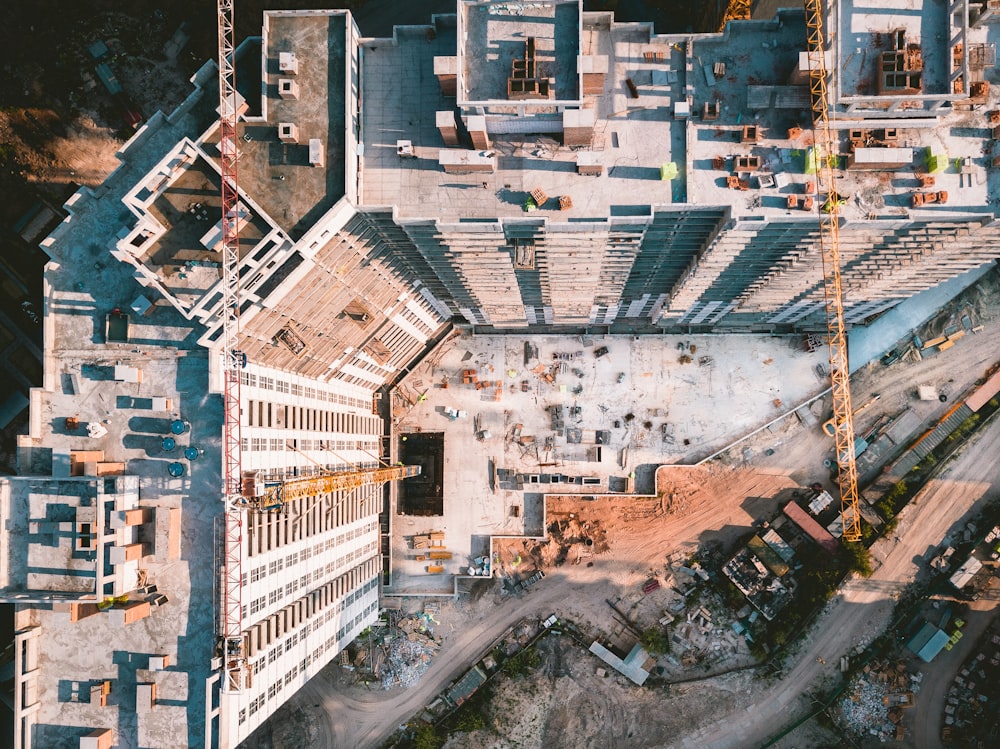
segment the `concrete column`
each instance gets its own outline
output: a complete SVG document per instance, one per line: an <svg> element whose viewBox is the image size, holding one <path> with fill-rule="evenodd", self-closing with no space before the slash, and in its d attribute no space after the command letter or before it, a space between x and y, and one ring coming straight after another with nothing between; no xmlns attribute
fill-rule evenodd
<svg viewBox="0 0 1000 749"><path fill-rule="evenodd" d="M603 93L609 65L607 56L580 55L579 60L580 71L582 75L583 95L599 95Z"/></svg>
<svg viewBox="0 0 1000 749"><path fill-rule="evenodd" d="M434 73L438 80L441 89L442 95L449 97L456 97L457 85L457 80L458 58L454 56L435 56L433 59Z"/></svg>
<svg viewBox="0 0 1000 749"><path fill-rule="evenodd" d="M453 111L438 111L436 114L436 125L445 145L454 146L459 144L457 126L454 113Z"/></svg>
<svg viewBox="0 0 1000 749"><path fill-rule="evenodd" d="M567 110L563 112L563 140L565 146L590 146L592 142L595 123L595 117L593 109L581 109L577 110Z"/></svg>
<svg viewBox="0 0 1000 749"><path fill-rule="evenodd" d="M466 124L475 149L482 150L490 149L491 145L486 128L486 121L485 116L481 115L469 116Z"/></svg>
<svg viewBox="0 0 1000 749"><path fill-rule="evenodd" d="M987 23L996 23L1000 17L1000 0L987 0L984 4L981 11L976 18L972 25L974 28L978 28Z"/></svg>

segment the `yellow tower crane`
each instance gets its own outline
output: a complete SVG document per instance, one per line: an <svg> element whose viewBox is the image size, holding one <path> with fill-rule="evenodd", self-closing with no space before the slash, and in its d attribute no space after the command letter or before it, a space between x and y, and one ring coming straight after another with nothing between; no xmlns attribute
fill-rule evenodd
<svg viewBox="0 0 1000 749"><path fill-rule="evenodd" d="M258 480L252 473L246 472L242 483L245 500L250 509L265 512L279 511L287 502L304 497L339 491L347 491L362 487L398 480L419 475L422 468L418 465L396 465L324 473L311 476L278 480Z"/></svg>
<svg viewBox="0 0 1000 749"><path fill-rule="evenodd" d="M724 31L726 26L729 21L744 20L749 20L751 17L751 0L728 0L726 11L721 19L718 31L720 32Z"/></svg>
<svg viewBox="0 0 1000 749"><path fill-rule="evenodd" d="M834 169L838 154L830 122L831 112L829 102L822 0L805 0L812 119L814 132L815 161L817 170L816 193L823 264L826 319L828 332L833 408L833 424L843 525L843 538L847 541L859 541L861 535L852 405L851 401L839 240L841 198L837 193Z"/></svg>

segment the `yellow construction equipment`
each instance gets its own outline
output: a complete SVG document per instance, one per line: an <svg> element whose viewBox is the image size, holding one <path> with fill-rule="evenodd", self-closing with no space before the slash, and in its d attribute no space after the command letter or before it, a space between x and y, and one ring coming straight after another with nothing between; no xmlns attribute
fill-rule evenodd
<svg viewBox="0 0 1000 749"><path fill-rule="evenodd" d="M258 483L245 479L244 484L244 495L250 508L262 511L276 511L281 509L285 503L299 498L340 491L348 491L359 487L372 485L419 475L421 471L421 466L390 466L345 471L313 476L273 481L267 480Z"/></svg>
<svg viewBox="0 0 1000 749"><path fill-rule="evenodd" d="M825 55L823 8L822 0L805 0L811 102L817 175L816 186L820 242L823 262L826 318L829 341L835 448L837 461L844 541L859 541L861 533L854 440L853 413L851 402L847 344L845 327L839 237L841 199L837 192L834 169L838 156L830 122L831 111L828 98L828 74Z"/></svg>
<svg viewBox="0 0 1000 749"><path fill-rule="evenodd" d="M723 16L719 26L719 32L723 32L729 21L744 20L749 20L751 17L751 0L729 0L726 11Z"/></svg>

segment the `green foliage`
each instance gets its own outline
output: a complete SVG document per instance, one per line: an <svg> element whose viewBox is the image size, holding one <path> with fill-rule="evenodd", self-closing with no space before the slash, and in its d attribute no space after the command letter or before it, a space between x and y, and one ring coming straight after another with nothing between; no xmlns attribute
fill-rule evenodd
<svg viewBox="0 0 1000 749"><path fill-rule="evenodd" d="M977 427L980 417L979 413L974 413L965 419L948 437L946 442L950 443L956 441L961 441L974 431ZM931 457L932 456L926 456L925 461Z"/></svg>
<svg viewBox="0 0 1000 749"><path fill-rule="evenodd" d="M861 525L862 541L867 542L871 541L877 536L875 528L865 521L861 521Z"/></svg>
<svg viewBox="0 0 1000 749"><path fill-rule="evenodd" d="M888 521L894 519L895 514L893 504L884 498L877 501L874 506L881 516Z"/></svg>
<svg viewBox="0 0 1000 749"><path fill-rule="evenodd" d="M848 542L843 545L844 552L847 558L849 569L864 577L870 577L873 573L872 563L870 551L861 543L853 542Z"/></svg>
<svg viewBox="0 0 1000 749"><path fill-rule="evenodd" d="M454 723L454 730L460 732L469 732L485 728L487 727L487 722L485 717L481 712L469 710L461 710L456 716Z"/></svg>
<svg viewBox="0 0 1000 749"><path fill-rule="evenodd" d="M539 666L541 661L540 657L534 648L529 648L521 651L507 660L502 669L513 678L530 674L533 671Z"/></svg>
<svg viewBox="0 0 1000 749"><path fill-rule="evenodd" d="M991 408L995 409L999 407L1000 407L1000 400L999 402L997 398L993 398L989 400L987 405Z"/></svg>
<svg viewBox="0 0 1000 749"><path fill-rule="evenodd" d="M741 609L747 602L744 596L729 579L720 574L717 585L728 607L735 611Z"/></svg>
<svg viewBox="0 0 1000 749"><path fill-rule="evenodd" d="M664 628L660 627L650 627L642 631L640 641L644 649L649 653L655 655L661 655L669 653L670 649L670 639L668 634Z"/></svg>
<svg viewBox="0 0 1000 749"><path fill-rule="evenodd" d="M908 499L911 488L905 480L900 480L894 484L886 494L874 504L875 509L880 513L885 520L892 520Z"/></svg>
<svg viewBox="0 0 1000 749"><path fill-rule="evenodd" d="M890 491L886 494L885 499L890 502L895 502L903 498L906 494L908 487L905 480L900 480L894 484Z"/></svg>
<svg viewBox="0 0 1000 749"><path fill-rule="evenodd" d="M439 749L445 744L445 738L441 736L433 725L424 723L415 730L412 745L413 749Z"/></svg>
<svg viewBox="0 0 1000 749"><path fill-rule="evenodd" d="M748 643L750 653L756 660L761 661L765 660L768 657L769 653L766 646L761 641L753 640Z"/></svg>
<svg viewBox="0 0 1000 749"><path fill-rule="evenodd" d="M842 562L831 564L829 555L817 548L802 548L800 556L803 566L802 571L797 574L798 588L794 598L775 620L764 625L766 629L761 635L762 645L766 645L772 650L792 641L803 632L814 613L833 595L841 581L846 570Z"/></svg>

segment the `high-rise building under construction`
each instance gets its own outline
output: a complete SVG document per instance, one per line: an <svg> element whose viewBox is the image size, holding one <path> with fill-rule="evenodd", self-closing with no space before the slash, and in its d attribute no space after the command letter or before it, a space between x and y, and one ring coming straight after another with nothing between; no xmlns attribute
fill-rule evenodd
<svg viewBox="0 0 1000 749"><path fill-rule="evenodd" d="M393 459L378 401L413 364L455 329L477 333L799 333L826 329L804 16L784 11L772 20L731 23L721 34L656 35L648 24L617 23L609 12L583 12L581 0L457 1L456 11L381 39L364 38L347 11L266 11L262 33L237 49L240 299L242 469L264 488L310 475L373 468ZM222 331L219 128L213 63L194 76L192 93L174 113L154 115L120 151L122 165L98 188L83 188L66 203L68 217L47 240L45 386L33 392L31 433L21 439L19 475L0 482L9 558L2 567L4 600L17 604L15 732L18 748L57 745L71 735L91 746L178 746L177 725L188 726L181 745L236 746L377 617L389 490L373 484L290 497L275 511L245 510L241 548L245 684L234 694L220 688L224 654L218 651L221 501L217 347ZM995 262L1000 248L991 196L1000 194L995 146L1000 128L988 74L995 62L989 11L962 0L913 13L839 3L827 52L839 153L840 244L847 323L860 326L917 293Z"/></svg>

